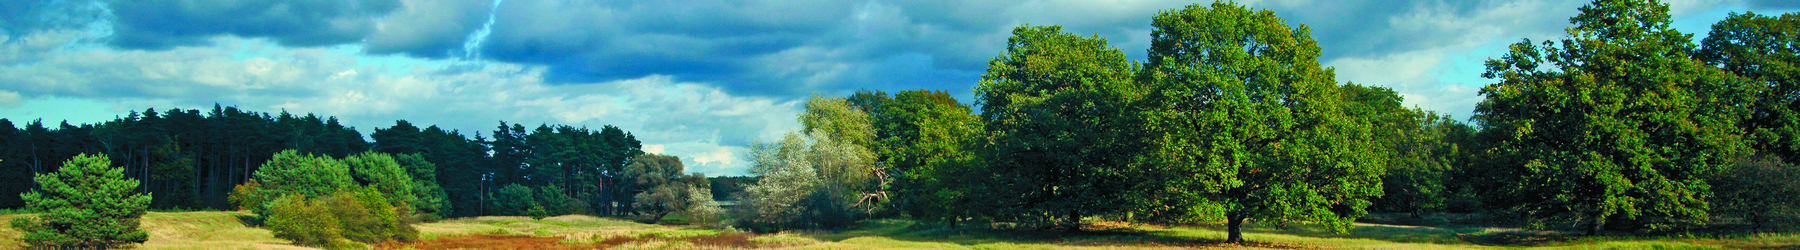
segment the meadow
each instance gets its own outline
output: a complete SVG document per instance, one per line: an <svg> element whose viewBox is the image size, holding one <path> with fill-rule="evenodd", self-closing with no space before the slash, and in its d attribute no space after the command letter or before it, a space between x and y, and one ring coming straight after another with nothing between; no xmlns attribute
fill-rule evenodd
<svg viewBox="0 0 1800 250"><path fill-rule="evenodd" d="M421 242L379 244L378 249L838 249L1352 249L1800 249L1800 234L1740 234L1721 236L1613 236L1581 237L1572 232L1536 231L1472 225L1417 226L1361 223L1347 234L1333 234L1318 227L1296 226L1285 230L1253 226L1245 230L1249 244L1225 244L1224 226L1198 225L1153 225L1110 222L1093 223L1082 232L1060 232L953 227L902 219L869 219L848 230L802 230L771 234L738 233L685 225L651 225L625 220L579 215L564 215L537 220L514 216L488 216L415 224L421 233ZM145 215L141 225L152 237L138 249L315 249L291 245L287 240L275 238L269 230L247 226L243 219L251 214L241 211L195 211L191 212L151 212ZM0 227L0 249L18 249L18 231ZM0 220L29 215L0 215Z"/></svg>

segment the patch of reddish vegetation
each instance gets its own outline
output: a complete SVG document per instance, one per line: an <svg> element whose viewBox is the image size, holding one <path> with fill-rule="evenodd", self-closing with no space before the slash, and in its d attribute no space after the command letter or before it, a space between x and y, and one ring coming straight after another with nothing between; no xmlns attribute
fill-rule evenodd
<svg viewBox="0 0 1800 250"><path fill-rule="evenodd" d="M439 237L434 239L407 243L390 242L377 247L379 249L391 249L412 248L422 250L461 249L491 249L496 250L509 249L590 249L596 247L564 244L560 243L561 237L544 237L497 235L468 235L464 236L451 236Z"/></svg>
<svg viewBox="0 0 1800 250"><path fill-rule="evenodd" d="M477 249L509 250L516 249L603 249L634 242L647 241L684 241L698 246L732 248L759 248L759 243L749 240L754 235L746 234L732 234L728 235L698 236L675 238L670 238L653 235L646 235L638 237L617 237L593 244L566 244L559 242L565 237L545 237L502 235L475 235L438 237L434 239L408 243L391 242L378 246L377 249L395 249L410 248L422 250Z"/></svg>

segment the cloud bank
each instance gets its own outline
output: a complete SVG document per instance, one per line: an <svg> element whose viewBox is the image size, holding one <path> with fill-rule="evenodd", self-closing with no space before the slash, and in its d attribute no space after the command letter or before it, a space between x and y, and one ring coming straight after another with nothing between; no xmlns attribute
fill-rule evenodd
<svg viewBox="0 0 1800 250"><path fill-rule="evenodd" d="M1145 59L1151 15L1192 2L1152 0L912 1L716 0L685 1L451 0L24 0L0 2L0 114L41 114L76 111L57 109L64 102L112 112L172 107L205 108L216 102L256 110L334 115L366 132L401 119L459 130L466 134L487 133L502 120L522 124L559 123L590 126L615 125L634 133L651 149L684 158L692 171L716 175L744 175L747 163L741 158L747 145L797 128L798 103L811 94L843 95L859 89L901 90L918 89L948 90L967 103L987 61L999 53L1012 28L1022 25L1061 25L1073 33L1101 36L1136 60ZM1558 37L1583 1L1517 0L1383 2L1280 0L1240 2L1274 11L1295 26L1305 25L1324 48L1322 63L1335 68L1339 81L1390 87L1405 96L1407 104L1465 119L1479 100L1481 62L1522 38L1538 40ZM1782 13L1800 9L1793 1L1682 1L1669 2L1680 27L1705 27L1730 12Z"/></svg>

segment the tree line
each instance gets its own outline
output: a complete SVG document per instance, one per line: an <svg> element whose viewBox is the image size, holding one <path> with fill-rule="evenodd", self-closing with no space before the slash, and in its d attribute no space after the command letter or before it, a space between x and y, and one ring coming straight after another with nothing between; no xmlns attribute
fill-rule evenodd
<svg viewBox="0 0 1800 250"><path fill-rule="evenodd" d="M1101 37L1071 34L1056 26L1018 26L976 87L974 105L962 104L943 91L861 91L846 97L814 96L799 117L804 129L752 146L753 173L762 177L739 194L738 225L758 230L842 226L861 217L902 216L956 224L961 222L1075 230L1091 218L1148 222L1228 224L1228 241L1242 242L1240 229L1246 222L1279 227L1310 223L1341 232L1368 212L1479 212L1500 223L1545 229L1656 231L1692 229L1709 223L1747 225L1757 230L1791 228L1799 222L1800 168L1786 162L1800 152L1795 63L1800 61L1800 15L1731 14L1698 43L1671 27L1667 4L1641 0L1595 0L1569 21L1568 37L1550 41L1520 41L1501 58L1489 59L1484 77L1497 81L1481 89L1482 100L1468 124L1431 111L1402 106L1403 97L1389 88L1337 82L1332 69L1319 65L1320 48L1306 25L1292 26L1273 12L1222 2L1163 11L1153 16L1148 61L1132 61Z"/></svg>
<svg viewBox="0 0 1800 250"><path fill-rule="evenodd" d="M610 125L595 129L562 125L541 125L532 130L502 121L489 138L431 126L420 128L402 120L387 128L376 128L367 142L356 129L341 125L335 117L259 113L215 105L212 111L147 109L98 124L70 125L52 129L35 120L18 129L7 119L0 119L0 163L4 208L27 208L44 220L16 220L12 226L30 232L22 240L30 246L48 248L110 246L144 241L135 219L147 208L248 210L255 214L250 222L298 244L331 248L350 248L392 240L409 241L419 237L410 224L447 218L489 215L526 215L538 218L572 214L642 217L655 221L678 212L690 221L709 222L723 213L714 201L713 190L728 192L740 188L747 177L723 177L715 188L707 176L687 173L678 157L644 153L636 136ZM129 204L86 204L120 199L102 197L132 197ZM98 224L84 217L100 216L120 223Z"/></svg>
<svg viewBox="0 0 1800 250"><path fill-rule="evenodd" d="M487 137L431 126L421 128L403 120L387 128L375 128L366 141L358 129L344 126L334 117L263 113L216 105L209 111L179 109L131 111L125 116L97 124L47 126L36 120L21 127L4 118L0 123L0 201L0 208L23 208L19 194L38 188L31 176L54 172L61 163L79 154L104 154L131 179L139 182L136 192L155 194L149 207L161 209L239 209L229 200L234 187L252 182L258 172L278 153L288 149L300 154L341 159L365 152L377 152L418 165L431 165L430 169L410 169L442 192L442 208L425 211L440 218L519 213L505 210L502 189L514 184L534 191L535 196L567 197L547 206L559 214L589 213L603 215L636 214L636 195L654 188L656 183L639 184L637 180L650 172L627 169L643 154L640 142L630 133L610 125L596 129L563 125L541 125L532 129L502 121ZM680 161L670 156L664 156L661 173L683 174Z"/></svg>

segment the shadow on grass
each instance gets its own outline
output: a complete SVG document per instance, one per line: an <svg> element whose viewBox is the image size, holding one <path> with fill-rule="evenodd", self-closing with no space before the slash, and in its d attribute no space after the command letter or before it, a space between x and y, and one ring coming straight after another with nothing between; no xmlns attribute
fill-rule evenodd
<svg viewBox="0 0 1800 250"><path fill-rule="evenodd" d="M261 225L261 220L253 214L238 214L233 216L246 227L256 227Z"/></svg>

